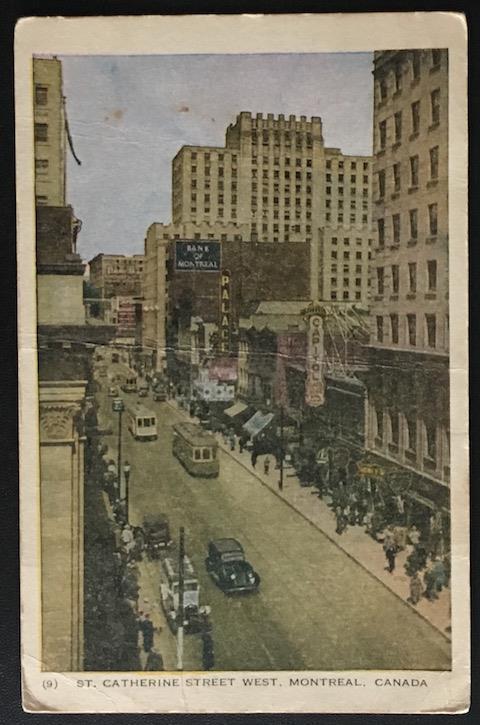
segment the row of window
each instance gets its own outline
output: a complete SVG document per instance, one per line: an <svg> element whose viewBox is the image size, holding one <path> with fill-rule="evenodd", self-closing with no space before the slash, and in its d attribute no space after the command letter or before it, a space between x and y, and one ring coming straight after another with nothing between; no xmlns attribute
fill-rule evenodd
<svg viewBox="0 0 480 725"><path fill-rule="evenodd" d="M342 199L333 200L340 211L344 209L344 200ZM351 211L357 209L357 203L356 199L351 199L349 203ZM325 203L326 209L332 209L332 199L326 199ZM367 201L362 201L362 208L364 211L368 211L369 205Z"/></svg>
<svg viewBox="0 0 480 725"><path fill-rule="evenodd" d="M389 88L393 93L398 94L402 93L405 71L408 71L408 67L402 60L396 63L392 74L394 83L390 85L388 76L384 76L378 83L378 92L379 102L381 103L387 100L389 92ZM421 51L412 51L410 67L411 73L411 81L415 82L420 79L421 67ZM439 68L441 63L441 50L437 49L430 50L430 69L435 70Z"/></svg>
<svg viewBox="0 0 480 725"><path fill-rule="evenodd" d="M399 411L391 409L387 411L377 408L375 411L375 423L377 444L383 445L384 441L385 433L387 434L387 442L396 446L400 446L400 429L401 421L404 421L405 440L404 445L406 450L416 454L418 446L418 435L423 432L425 445L424 448L427 457L436 462L438 453L437 436L437 427L436 423L432 421L428 422L421 420L417 421L417 417L413 412L409 414L398 413ZM445 440L447 451L449 450L449 433L447 430Z"/></svg>
<svg viewBox="0 0 480 725"><path fill-rule="evenodd" d="M298 148L300 148L304 145L308 148L313 148L313 138L311 133L285 131L281 132L278 130L273 131L267 130L263 130L260 134L256 129L252 129L251 136L253 144L259 144L260 142L264 145L271 143L275 145L280 145L282 142L287 147L294 145Z"/></svg>
<svg viewBox="0 0 480 725"><path fill-rule="evenodd" d="M309 196L312 192L312 186L308 185L304 187L300 184L295 184L295 193L299 195L303 191ZM291 189L290 184L285 184L281 191L282 193L287 194L291 194ZM254 181L251 184L251 189L252 193L257 192L258 190L258 182ZM262 184L262 193L267 194L269 189L269 185L264 181ZM273 192L280 193L280 185L278 182L273 184Z"/></svg>
<svg viewBox="0 0 480 725"><path fill-rule="evenodd" d="M389 320L390 332L390 342L393 344L399 344L399 333L400 317L398 313L391 313L388 317L382 316L376 316L376 338L379 343L386 343L386 320ZM437 321L435 313L427 313L423 316L425 328L425 333L424 338L426 345L430 348L435 349L437 345ZM414 313L410 313L402 317L406 326L406 334L405 338L410 346L415 347L418 341L418 333L417 324L423 317Z"/></svg>
<svg viewBox="0 0 480 725"><path fill-rule="evenodd" d="M429 149L429 165L430 181L437 181L439 170L439 147L435 146ZM391 177L393 192L396 193L401 191L402 185L402 165L399 161L391 166ZM409 159L410 183L410 188L418 187L419 183L419 156L414 156ZM387 172L385 168L378 172L378 193L380 200L386 195L387 178Z"/></svg>
<svg viewBox="0 0 480 725"><path fill-rule="evenodd" d="M349 274L350 270L350 266L348 262L343 264L343 274ZM355 267L355 274L361 273L364 269L364 267L360 264L356 264ZM331 267L331 272L332 274L337 273L337 264L332 262ZM352 272L353 274L353 270L352 268Z"/></svg>
<svg viewBox="0 0 480 725"><path fill-rule="evenodd" d="M428 215L428 230L430 238L436 237L438 233L438 203L433 203L428 205L427 209ZM392 215L391 219L392 227L392 233L391 237L393 245L397 246L401 243L402 229L402 215L399 213ZM416 241L418 238L418 209L409 209L408 216L408 221L409 241ZM378 244L381 249L385 246L386 236L386 221L384 217L377 220L378 236Z"/></svg>
<svg viewBox="0 0 480 725"><path fill-rule="evenodd" d="M333 181L338 180L338 184L344 184L344 173L339 173L338 178L333 174ZM350 174L350 184L357 184L357 174ZM369 181L369 175L363 175L362 177L364 185L368 185ZM331 184L332 180L332 174L327 172L326 177L326 182Z"/></svg>
<svg viewBox="0 0 480 725"><path fill-rule="evenodd" d="M346 247L350 245L350 237L343 237L343 243ZM360 238L356 237L355 242L357 246L362 246L363 242L362 238ZM338 243L338 237L333 237L332 235L331 240L332 245L337 245ZM371 247L373 244L373 240L369 239L367 244Z"/></svg>
<svg viewBox="0 0 480 725"><path fill-rule="evenodd" d="M363 254L363 251L355 251L355 260L362 260L362 258L367 258L367 253ZM350 251L346 249L343 253L343 259L348 260L353 259L353 251L352 253L352 257L350 257ZM338 258L338 253L336 250L332 250L331 254L331 258L337 260ZM371 259L371 252L368 252L368 259Z"/></svg>
<svg viewBox="0 0 480 725"><path fill-rule="evenodd" d="M283 174L283 179L289 179L294 178L298 180L312 181L312 173L307 171L308 172L301 171L291 172L287 170ZM270 179L272 176L268 170L263 170L261 178L266 179ZM252 169L251 176L254 180L255 179L259 178L257 169ZM273 173L273 179L280 179L280 173L278 170L274 170Z"/></svg>
<svg viewBox="0 0 480 725"><path fill-rule="evenodd" d="M209 152L204 152L200 154L201 159L203 156L204 163L206 164L215 158L215 153ZM190 157L192 162L197 161L198 155L197 157L197 152L190 152ZM217 156L219 164L220 163L224 162L224 154L219 152ZM237 155L233 154L229 156L233 165L237 163Z"/></svg>
<svg viewBox="0 0 480 725"><path fill-rule="evenodd" d="M295 159L295 164L291 163L292 159L289 157L285 157L283 160L285 166L293 165L297 167L301 167L304 165L309 168L313 167L312 166L312 159L307 159L303 160L297 156ZM260 157L254 154L252 157L252 163L257 166L261 157L264 165L270 165L271 159L267 156ZM273 157L273 166L280 166L280 157ZM302 164L304 160L305 164Z"/></svg>
<svg viewBox="0 0 480 725"><path fill-rule="evenodd" d="M436 293L437 289L437 260L427 260L425 271L426 275L426 292ZM408 293L415 294L417 291L417 269L418 267L416 262L410 262L405 270L407 273ZM390 282L391 280L390 290L392 294L399 294L400 290L400 266L397 264L390 266ZM386 267L376 267L376 291L379 296L383 296L385 292L387 278L386 277Z"/></svg>
<svg viewBox="0 0 480 725"><path fill-rule="evenodd" d="M353 279L347 277L343 277L343 286L347 287L355 283L355 287L362 287L362 277L357 277ZM331 277L330 282L332 287L338 287L338 277Z"/></svg>
<svg viewBox="0 0 480 725"><path fill-rule="evenodd" d="M362 296L361 291L357 290L354 292L345 289L340 297L336 290L332 290L330 294L331 300L334 301L341 299L344 301L350 301L354 299L355 301L361 300Z"/></svg>
<svg viewBox="0 0 480 725"><path fill-rule="evenodd" d="M223 166L217 168L217 173L218 177L223 178L225 170ZM211 166L204 166L204 176L211 176ZM238 174L238 169L235 167L231 167L231 177L236 178ZM197 173L197 164L191 164L191 174L194 175Z"/></svg>
<svg viewBox="0 0 480 725"><path fill-rule="evenodd" d="M440 122L440 104L441 98L440 89L434 89L430 95L430 126L435 128ZM420 99L411 104L411 136L415 136L419 133L421 121L420 108ZM402 140L403 126L403 116L402 111L398 111L393 116L393 132L394 144L400 144ZM379 121L378 128L378 144L379 150L384 150L387 145L388 132L389 126L388 122L390 118Z"/></svg>
<svg viewBox="0 0 480 725"><path fill-rule="evenodd" d="M344 186L338 186L335 190L339 196L344 196ZM324 188L327 196L332 196L332 187L328 185ZM362 194L363 198L368 198L369 194L368 187L363 187ZM351 187L349 191L351 196L356 196L357 192L357 187ZM347 189L348 191L348 186Z"/></svg>
<svg viewBox="0 0 480 725"><path fill-rule="evenodd" d="M357 161L351 161L346 163L352 172L357 170ZM345 164L344 160L339 160L336 165L339 170L343 170L345 168ZM326 160L326 168L329 170L333 169L335 165L333 164L331 159ZM363 171L369 171L369 162L363 162Z"/></svg>
<svg viewBox="0 0 480 725"><path fill-rule="evenodd" d="M349 217L350 224L355 224L360 219L360 215L358 214L351 213ZM343 213L339 213L336 217L337 224L340 225L344 223L344 217ZM361 219L362 217L362 224L368 224L368 214L362 214ZM332 222L332 214L329 212L327 212L325 218L327 223Z"/></svg>
<svg viewBox="0 0 480 725"><path fill-rule="evenodd" d="M289 197L283 197L282 201L284 206L288 207L294 201ZM259 198L256 194L251 197L251 202L252 206L256 206ZM305 198L305 207L312 207L312 201L310 197ZM278 205L280 202L278 196L274 196L270 201L273 201L273 205ZM295 197L295 206L302 206L302 201L300 197ZM269 197L267 196L263 196L262 201L264 205L269 205Z"/></svg>

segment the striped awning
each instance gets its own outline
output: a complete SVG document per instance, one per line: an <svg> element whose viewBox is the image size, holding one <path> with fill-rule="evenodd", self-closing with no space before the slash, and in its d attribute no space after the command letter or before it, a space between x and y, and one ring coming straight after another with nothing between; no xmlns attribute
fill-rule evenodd
<svg viewBox="0 0 480 725"><path fill-rule="evenodd" d="M252 437L258 435L272 420L275 414L271 413L267 413L265 414L258 410L243 426L244 430Z"/></svg>

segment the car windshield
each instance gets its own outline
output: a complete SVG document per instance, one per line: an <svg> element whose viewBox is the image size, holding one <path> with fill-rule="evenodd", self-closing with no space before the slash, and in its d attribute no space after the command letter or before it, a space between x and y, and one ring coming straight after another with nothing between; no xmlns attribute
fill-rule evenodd
<svg viewBox="0 0 480 725"><path fill-rule="evenodd" d="M224 564L223 569L225 579L230 580L234 585L243 586L250 583L252 571L250 566L244 562L237 562L229 564Z"/></svg>

